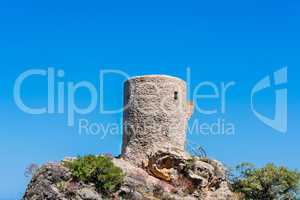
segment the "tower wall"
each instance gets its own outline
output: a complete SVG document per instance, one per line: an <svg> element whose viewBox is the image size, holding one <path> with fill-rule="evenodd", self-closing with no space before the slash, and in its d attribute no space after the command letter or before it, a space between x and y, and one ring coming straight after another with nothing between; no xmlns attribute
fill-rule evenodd
<svg viewBox="0 0 300 200"><path fill-rule="evenodd" d="M140 165L144 162L147 162L148 155L159 150L175 150L184 152L185 146L187 122L192 112L191 107L186 98L186 83L182 80L175 77L159 75L149 75L147 76L133 77L125 82L124 89L124 103L123 126L123 137L122 156L123 158L132 160L135 164Z"/></svg>

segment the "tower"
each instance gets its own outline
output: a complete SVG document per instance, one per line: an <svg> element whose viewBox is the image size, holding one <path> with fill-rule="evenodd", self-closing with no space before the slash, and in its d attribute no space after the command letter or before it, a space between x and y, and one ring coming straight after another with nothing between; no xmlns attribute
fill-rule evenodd
<svg viewBox="0 0 300 200"><path fill-rule="evenodd" d="M160 150L164 151L173 150L184 152L185 148L186 134L187 124L188 120L192 114L193 108L192 104L187 101L186 86L186 82L178 78L164 75L145 75L131 78L124 83L124 102L123 125L123 134L122 157L126 159L129 159L138 165L140 165L147 160L148 155L157 151Z"/></svg>

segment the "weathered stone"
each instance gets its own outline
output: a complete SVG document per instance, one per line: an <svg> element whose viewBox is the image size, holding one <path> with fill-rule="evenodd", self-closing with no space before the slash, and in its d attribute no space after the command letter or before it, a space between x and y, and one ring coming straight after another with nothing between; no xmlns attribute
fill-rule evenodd
<svg viewBox="0 0 300 200"><path fill-rule="evenodd" d="M91 200L101 200L102 198L100 194L96 192L94 188L90 188L84 187L86 188L83 188L79 190L78 189L78 194L82 199Z"/></svg>
<svg viewBox="0 0 300 200"><path fill-rule="evenodd" d="M137 165L141 166L150 154L154 153L159 150L166 151L171 148L176 148L181 151L184 151L185 146L187 122L192 113L192 104L187 102L186 93L186 83L182 80L175 77L159 75L149 75L147 76L134 77L125 82L125 94L124 101L125 105L124 116L124 131L123 138L122 157L129 160Z"/></svg>
<svg viewBox="0 0 300 200"><path fill-rule="evenodd" d="M49 163L38 170L36 174L31 181L24 196L24 200L49 200L64 199L64 198L55 184L61 182L69 180L71 177L70 171L62 166L58 164Z"/></svg>

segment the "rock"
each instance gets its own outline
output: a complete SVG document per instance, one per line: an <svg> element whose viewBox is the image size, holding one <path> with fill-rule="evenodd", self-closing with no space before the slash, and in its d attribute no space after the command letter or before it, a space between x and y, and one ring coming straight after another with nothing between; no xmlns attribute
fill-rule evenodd
<svg viewBox="0 0 300 200"><path fill-rule="evenodd" d="M79 182L72 182L72 177L70 172L67 168L63 166L63 162L61 163L49 163L41 167L33 177L29 185L23 198L23 200L66 200L70 199L83 200L101 200L101 195L95 191L97 190L93 186L89 186Z"/></svg>
<svg viewBox="0 0 300 200"><path fill-rule="evenodd" d="M101 200L102 198L100 194L95 191L95 189L91 188L83 188L79 190L78 193L78 195L82 198L80 199L93 200Z"/></svg>
<svg viewBox="0 0 300 200"><path fill-rule="evenodd" d="M213 200L228 200L233 198L226 179L226 170L219 162L208 159L202 159L170 152L165 152L159 151L149 157L148 165L143 167L139 167L128 161L121 158L114 158L112 161L116 166L121 168L126 175L123 182L118 191L111 195L110 199L116 199L116 197L121 197L124 199L136 200L153 199L171 199L180 200L185 199L190 200L194 199ZM100 200L104 197L97 189L94 184L88 184L73 180L72 176L68 168L64 167L65 160L60 163L50 163L45 165L39 169L32 179L22 200Z"/></svg>
<svg viewBox="0 0 300 200"><path fill-rule="evenodd" d="M168 181L172 181L170 180L174 179L177 174L177 170L176 169L180 167L183 164L184 160L181 155L178 154L173 152L167 152L159 151L149 156L148 162L147 166L145 166L148 171L156 177L163 180Z"/></svg>
<svg viewBox="0 0 300 200"><path fill-rule="evenodd" d="M139 167L128 161L121 158L114 158L112 161L116 166L121 168L126 175L123 183L118 191L111 195L110 199L115 199L115 197L121 197L125 199L141 200L146 199L186 199L193 200L191 199L226 200L232 198L232 193L229 188L226 178L226 172L224 167L218 162L213 160L197 158L170 152L165 152L159 151L149 157L148 165L143 167ZM40 168L34 176L31 181L24 196L23 200L101 200L104 194L100 194L95 185L74 181L68 168L64 167L65 160L60 163L49 163Z"/></svg>

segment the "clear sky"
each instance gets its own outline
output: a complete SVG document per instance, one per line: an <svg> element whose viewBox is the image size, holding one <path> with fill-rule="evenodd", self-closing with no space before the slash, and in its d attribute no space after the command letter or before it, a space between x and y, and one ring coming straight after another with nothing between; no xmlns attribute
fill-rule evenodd
<svg viewBox="0 0 300 200"><path fill-rule="evenodd" d="M190 122L213 123L219 119L235 125L235 135L202 135L190 133L188 137L191 142L203 145L209 156L220 160L230 167L244 161L251 162L261 166L269 162L294 168L300 169L299 157L300 153L299 143L300 139L299 130L300 94L299 90L300 56L300 2L295 0L223 1L219 0L205 1L155 1L56 1L12 1L4 0L0 4L0 143L1 162L0 169L0 200L19 199L23 193L28 180L24 175L25 168L31 163L41 164L50 161L56 161L68 156L112 152L115 156L120 153L121 134L108 135L102 139L99 135L84 134L80 135L76 126L79 119L87 119L95 123L109 124L114 123L119 124L123 114L100 114L97 109L88 115L75 115L75 127L67 127L67 114L54 114L32 115L22 112L15 103L13 96L14 82L21 73L29 69L45 69L49 67L64 70L64 77L58 79L66 84L71 81L75 83L83 80L94 83L100 95L99 76L100 70L109 69L120 70L131 76L146 74L165 74L177 76L186 79L186 67L191 69L191 94L200 82L209 81L217 85L234 81L235 85L229 89L226 98L226 113L220 113L220 99L198 101L208 108L218 108L218 113L209 116L196 112ZM262 78L285 66L288 66L288 131L284 134L270 128L257 119L250 109L250 92L254 85ZM36 107L44 106L47 102L47 77L37 77L24 81L22 97L26 103ZM122 106L123 86L124 77L110 75L104 82L104 108L111 109ZM274 116L274 89L270 89L259 95L256 103L259 111ZM83 90L76 94L76 103L84 108L90 101L89 93Z"/></svg>

